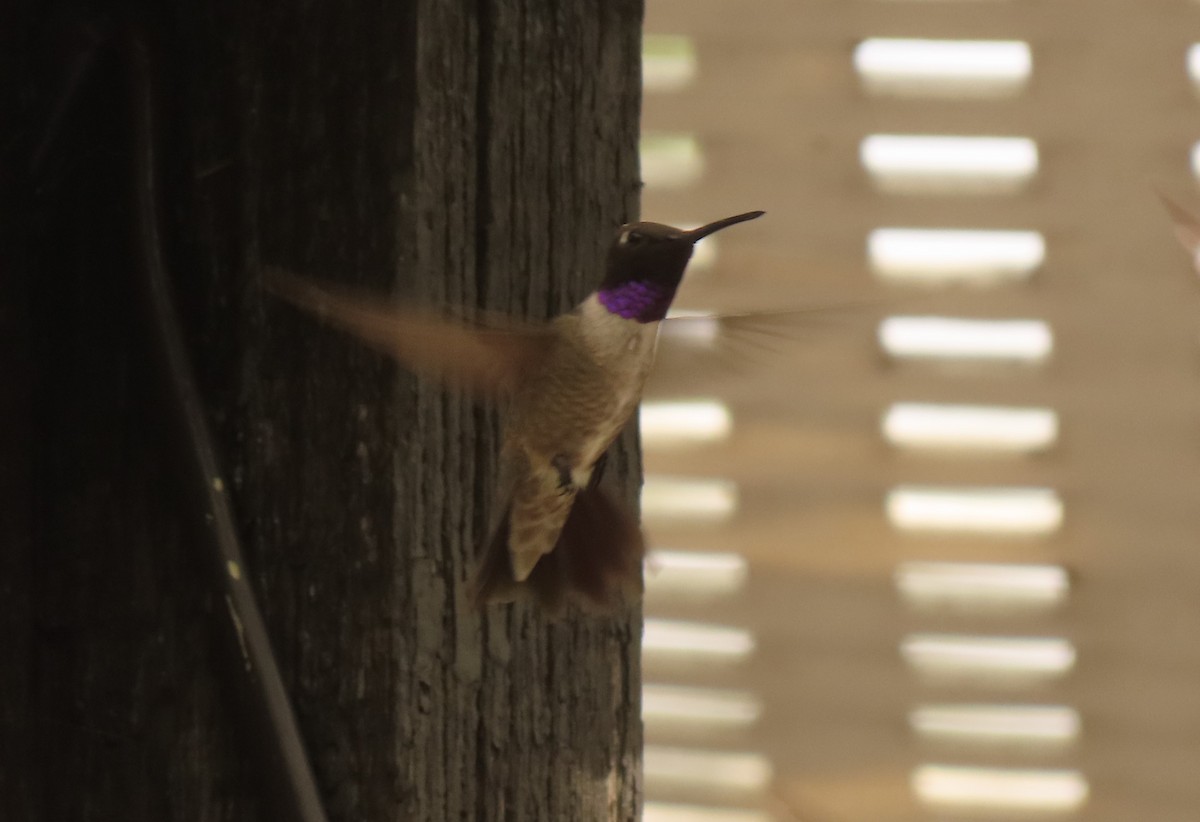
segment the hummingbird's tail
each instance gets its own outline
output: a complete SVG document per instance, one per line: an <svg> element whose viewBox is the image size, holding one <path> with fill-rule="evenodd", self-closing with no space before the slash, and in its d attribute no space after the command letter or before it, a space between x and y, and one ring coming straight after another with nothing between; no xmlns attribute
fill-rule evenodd
<svg viewBox="0 0 1200 822"><path fill-rule="evenodd" d="M478 605L532 599L548 612L559 613L572 600L587 607L614 607L620 603L622 593L641 591L644 541L638 524L598 487L579 490L553 550L541 557L527 579L521 583L514 580L509 553L510 513L506 513L484 549L473 585L474 599Z"/></svg>

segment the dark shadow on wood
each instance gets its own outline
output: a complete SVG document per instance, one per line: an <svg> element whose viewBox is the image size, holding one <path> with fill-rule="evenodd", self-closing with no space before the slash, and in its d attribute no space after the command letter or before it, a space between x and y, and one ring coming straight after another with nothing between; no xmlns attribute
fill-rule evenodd
<svg viewBox="0 0 1200 822"><path fill-rule="evenodd" d="M526 607L494 608L484 617L460 603L477 541L486 527L497 430L495 415L398 372L382 358L286 313L254 287L266 262L347 284L389 289L434 305L487 307L539 319L573 304L600 280L602 247L613 228L635 213L640 3L574 9L546 3L421 4L362 7L180 2L154 14L169 101L170 248L194 359L228 472L253 575L331 814L335 819L634 819L640 802L639 611L632 607L614 619L581 615L553 624ZM72 120L36 181L25 172L43 99L72 50L69 14L28 2L16 6L0 87L2 171L0 313L3 365L13 387L0 398L4 453L3 625L10 665L0 666L0 779L6 819L242 820L257 818L256 785L235 744L205 631L212 610L184 550L192 524L181 518L157 400L148 386L149 357L134 318L124 179L122 99L111 88ZM639 461L627 435L610 466L632 502Z"/></svg>

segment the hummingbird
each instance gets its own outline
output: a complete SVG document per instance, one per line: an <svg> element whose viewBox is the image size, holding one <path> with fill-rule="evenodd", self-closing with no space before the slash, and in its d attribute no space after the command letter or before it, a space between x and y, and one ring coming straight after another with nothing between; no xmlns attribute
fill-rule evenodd
<svg viewBox="0 0 1200 822"><path fill-rule="evenodd" d="M686 230L654 222L635 222L621 226L608 248L604 276L598 288L572 309L540 325L492 315L476 325L444 319L426 311L365 298L276 269L266 271L265 286L277 296L354 336L418 374L507 406L502 429L496 501L490 535L482 546L470 590L477 605L531 599L550 612L559 612L568 601L601 607L613 605L621 592L640 591L644 540L638 524L598 486L608 449L638 407L655 355L657 336L698 241L729 226L760 217L764 211L750 211Z"/></svg>

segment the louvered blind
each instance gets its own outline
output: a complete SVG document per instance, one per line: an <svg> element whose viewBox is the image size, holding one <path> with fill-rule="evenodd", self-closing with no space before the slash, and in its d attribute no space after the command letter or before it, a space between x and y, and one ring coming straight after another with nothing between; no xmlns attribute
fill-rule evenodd
<svg viewBox="0 0 1200 822"><path fill-rule="evenodd" d="M835 305L761 348L722 339L719 325L663 338L662 365L641 414L647 477L642 506L653 549L648 561L644 667L647 822L887 821L981 819L1195 820L1200 801L1200 346L1200 289L1154 195L1155 185L1196 204L1200 103L1200 3L1183 0L832 0L828 2L649 0L646 17L642 216L684 226L759 207L767 216L704 241L679 297L681 312Z"/></svg>

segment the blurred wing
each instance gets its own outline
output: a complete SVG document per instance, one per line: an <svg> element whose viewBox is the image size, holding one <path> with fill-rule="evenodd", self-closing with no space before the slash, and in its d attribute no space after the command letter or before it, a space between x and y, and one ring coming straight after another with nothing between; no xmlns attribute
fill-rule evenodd
<svg viewBox="0 0 1200 822"><path fill-rule="evenodd" d="M788 309L708 314L704 313L672 315L662 321L664 332L685 337L698 336L753 334L791 338L806 329L824 323L841 321L848 317L861 316L863 312L884 307L893 307L899 302L896 298L878 299L865 299Z"/></svg>
<svg viewBox="0 0 1200 822"><path fill-rule="evenodd" d="M789 369L811 373L827 371L846 361L861 361L871 353L881 307L895 308L896 299L866 299L794 309L723 314L672 316L663 321L654 369L648 391L665 394L714 390L716 385L730 386L729 380L741 380L762 369L777 367L785 363Z"/></svg>
<svg viewBox="0 0 1200 822"><path fill-rule="evenodd" d="M310 281L276 268L270 268L264 274L264 286L278 297L357 337L373 348L394 358L414 373L480 394L495 396L511 393L529 371L537 365L547 349L550 336L549 329L492 323L489 327L476 328L437 317L429 313L358 296Z"/></svg>
<svg viewBox="0 0 1200 822"><path fill-rule="evenodd" d="M662 337L668 344L708 350L723 355L757 352L771 353L779 351L785 344L799 340L819 327L844 326L848 319L859 325L864 319L873 322L880 306L895 306L896 300L865 300L792 309L721 314L688 314L669 317L662 322Z"/></svg>
<svg viewBox="0 0 1200 822"><path fill-rule="evenodd" d="M1177 203L1161 192L1157 192L1172 220L1177 238L1187 251L1194 256L1200 248L1200 220Z"/></svg>

